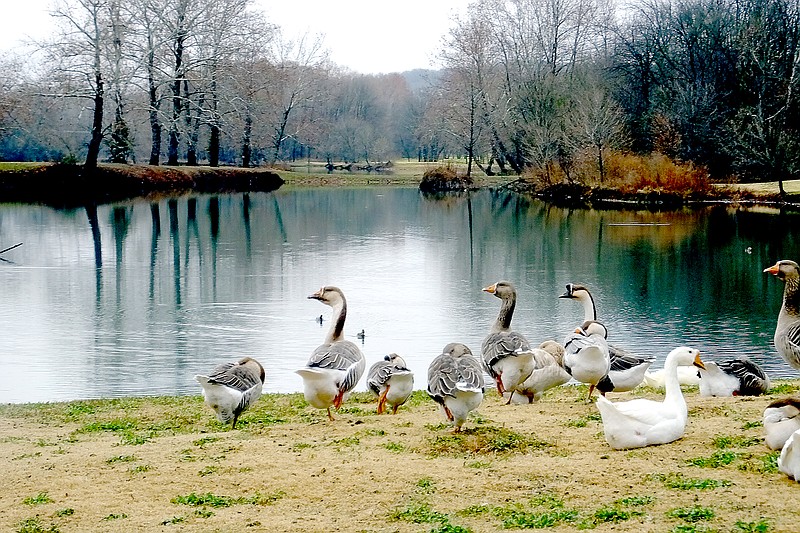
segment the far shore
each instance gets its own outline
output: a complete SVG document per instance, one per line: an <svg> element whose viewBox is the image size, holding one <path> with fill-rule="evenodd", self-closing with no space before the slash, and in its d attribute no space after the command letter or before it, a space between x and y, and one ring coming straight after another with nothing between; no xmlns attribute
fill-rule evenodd
<svg viewBox="0 0 800 533"><path fill-rule="evenodd" d="M52 163L0 163L0 202L42 203L57 206L99 204L141 197L151 197L191 193L266 192L289 187L398 186L419 187L425 172L442 165L451 165L463 173L465 166L461 161L446 161L431 162L398 161L379 171L327 171L323 162L298 162L278 168L255 168L192 166L156 166L101 163L93 175L86 175L81 166ZM711 196L701 198L654 191L623 195L611 188L557 185L544 190L536 190L518 176L489 176L474 174L472 188L506 188L559 204L574 206L610 207L628 204L637 204L669 209L686 205L709 203L729 203L747 205L800 206L800 180L784 181L785 197L780 199L778 181L743 184L717 184Z"/></svg>

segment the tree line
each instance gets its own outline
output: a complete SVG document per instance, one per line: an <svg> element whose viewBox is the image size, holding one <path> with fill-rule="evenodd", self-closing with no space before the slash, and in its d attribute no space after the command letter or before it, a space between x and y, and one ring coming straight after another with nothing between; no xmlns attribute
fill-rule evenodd
<svg viewBox="0 0 800 533"><path fill-rule="evenodd" d="M0 67L0 160L84 159L88 167L100 160L156 164L271 165L304 158L369 163L400 157L434 161L444 156L466 156L469 172L531 173L550 181L578 179L589 167L594 180L603 182L611 153L657 153L701 166L717 179L786 180L800 175L798 80L800 61L800 0L637 0L618 6L611 0L487 0L474 3L453 19L439 51L440 70L382 75L359 75L331 63L321 39L310 35L288 40L250 0L58 0L53 11L60 31L28 58L7 52Z"/></svg>

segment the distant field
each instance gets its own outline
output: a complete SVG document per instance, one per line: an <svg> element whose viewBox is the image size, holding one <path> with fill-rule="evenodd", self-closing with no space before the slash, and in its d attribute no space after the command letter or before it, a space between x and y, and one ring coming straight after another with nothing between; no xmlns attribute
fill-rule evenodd
<svg viewBox="0 0 800 533"><path fill-rule="evenodd" d="M772 182L751 183L743 184L731 184L725 186L735 189L739 189L749 191L755 194L779 194L779 188L777 180ZM800 180L783 181L784 190L788 194L800 194Z"/></svg>

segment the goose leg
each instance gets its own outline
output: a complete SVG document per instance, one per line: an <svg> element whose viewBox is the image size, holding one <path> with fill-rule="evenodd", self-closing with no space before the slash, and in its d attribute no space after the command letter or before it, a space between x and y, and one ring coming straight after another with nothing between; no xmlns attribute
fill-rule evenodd
<svg viewBox="0 0 800 533"><path fill-rule="evenodd" d="M332 414L329 406L327 409L327 414L330 421L334 421L335 419Z"/></svg>
<svg viewBox="0 0 800 533"><path fill-rule="evenodd" d="M509 405L511 402L513 397L514 391L515 390L511 390L510 395L508 400L505 404L505 405Z"/></svg>
<svg viewBox="0 0 800 533"><path fill-rule="evenodd" d="M377 413L382 415L385 411L386 396L387 396L389 390L389 386L387 384L387 386L383 392L380 396L378 402Z"/></svg>
<svg viewBox="0 0 800 533"><path fill-rule="evenodd" d="M588 396L587 401L591 401L592 394L594 389L595 389L595 385L594 384L590 384L589 392Z"/></svg>
<svg viewBox="0 0 800 533"><path fill-rule="evenodd" d="M443 405L447 419L450 421L453 421L454 419L452 413L446 405Z"/></svg>

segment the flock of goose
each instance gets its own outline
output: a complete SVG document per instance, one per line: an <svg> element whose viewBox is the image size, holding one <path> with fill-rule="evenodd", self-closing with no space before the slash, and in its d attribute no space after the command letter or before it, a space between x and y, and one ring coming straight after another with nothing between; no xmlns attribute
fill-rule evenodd
<svg viewBox="0 0 800 533"><path fill-rule="evenodd" d="M502 300L499 313L482 345L480 359L464 343L448 343L428 367L427 392L459 433L470 412L478 408L483 401L485 374L492 378L499 394L510 403L531 403L539 399L544 391L574 380L589 385L589 401L595 388L600 393L596 400L606 441L615 450L669 443L684 436L688 412L680 384L697 383L702 396L760 395L770 388L769 378L759 366L744 356L721 362L702 361L698 349L682 345L669 352L662 371L648 372L654 359L636 356L607 342L607 328L597 320L596 306L589 290L580 284L568 284L562 298L572 299L583 305L584 321L560 343L549 340L534 348L522 334L510 328L517 298L513 284L502 280L482 290ZM367 361L358 346L343 337L348 304L341 289L328 285L308 297L332 307L331 326L322 344L314 350L305 366L296 371L303 379L305 400L313 407L326 410L329 420L335 420L330 408L339 409L364 374ZM237 362L221 364L207 376L194 376L202 387L205 400L221 422L235 425L240 414L260 397L265 377L264 367L250 357ZM783 260L763 270L786 282L774 337L775 348L788 364L800 371L800 269L795 261ZM768 448L780 450L779 469L800 483L800 398L786 398L772 402L764 411L763 420ZM394 414L413 392L414 378L401 356L393 353L372 365L367 373L367 388L377 396L377 413L385 413L388 404ZM643 383L665 389L663 402L641 398L612 403L605 393L629 391Z"/></svg>

